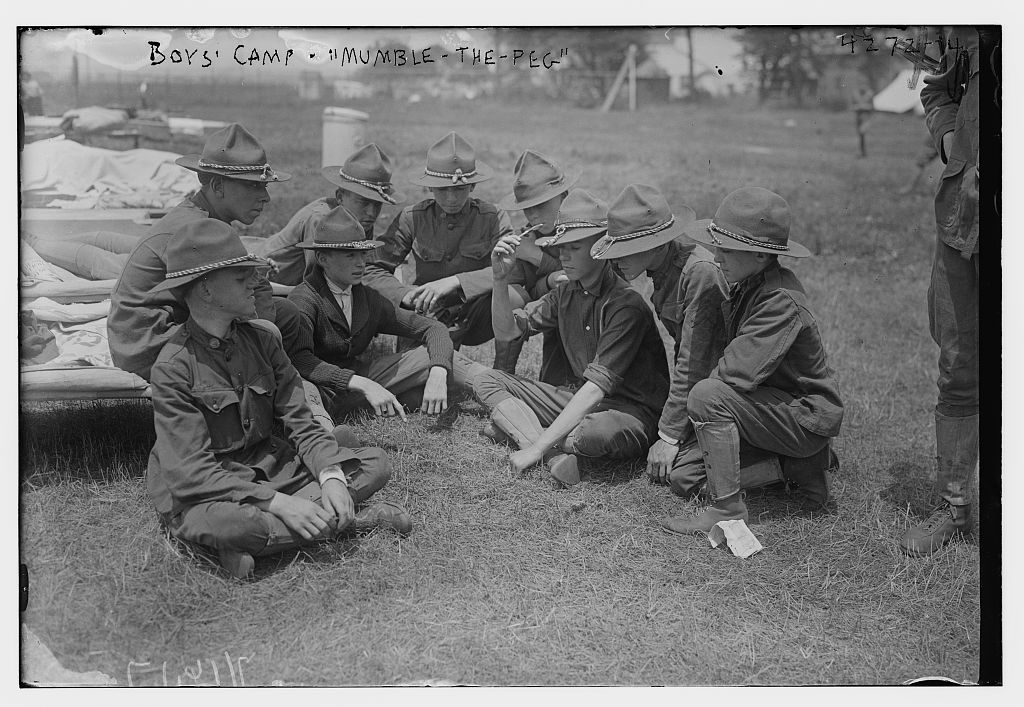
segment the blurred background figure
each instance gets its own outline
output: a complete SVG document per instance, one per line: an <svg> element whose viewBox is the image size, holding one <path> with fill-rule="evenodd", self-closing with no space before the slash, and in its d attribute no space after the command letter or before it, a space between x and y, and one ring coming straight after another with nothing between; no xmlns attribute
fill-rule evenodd
<svg viewBox="0 0 1024 707"><path fill-rule="evenodd" d="M41 86L31 75L28 71L21 71L20 94L20 98L23 109L26 115L32 116L44 114L42 101L43 93Z"/></svg>
<svg viewBox="0 0 1024 707"><path fill-rule="evenodd" d="M853 106L855 117L859 143L860 157L866 157L866 133L872 117L874 110L871 91L866 87L861 87L856 94Z"/></svg>

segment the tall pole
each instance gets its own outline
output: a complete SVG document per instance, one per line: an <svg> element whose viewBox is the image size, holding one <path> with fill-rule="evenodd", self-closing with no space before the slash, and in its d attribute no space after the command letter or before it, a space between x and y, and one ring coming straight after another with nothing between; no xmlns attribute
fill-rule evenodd
<svg viewBox="0 0 1024 707"><path fill-rule="evenodd" d="M80 107L79 98L79 68L76 54L72 54L71 61L71 80L73 91L73 108L77 108Z"/></svg>
<svg viewBox="0 0 1024 707"><path fill-rule="evenodd" d="M694 58L692 34L692 28L688 27L686 30L688 57L688 63L689 85L691 100L696 96L696 91L694 67Z"/></svg>
<svg viewBox="0 0 1024 707"><path fill-rule="evenodd" d="M627 58L629 65L629 108L630 112L636 111L636 57L636 45L630 45Z"/></svg>

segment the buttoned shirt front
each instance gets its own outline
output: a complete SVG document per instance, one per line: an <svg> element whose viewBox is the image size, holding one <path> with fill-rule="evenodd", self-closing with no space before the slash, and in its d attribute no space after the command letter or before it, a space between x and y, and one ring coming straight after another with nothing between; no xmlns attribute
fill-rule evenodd
<svg viewBox="0 0 1024 707"><path fill-rule="evenodd" d="M553 360L543 362L542 379L552 384L577 387L588 381L593 382L605 393L606 401L618 399L645 410L651 419L656 419L665 401L669 385L669 376L664 348L650 309L640 295L615 274L610 263L606 263L594 288L588 290L578 281L563 282L550 292L513 313L518 327L526 335L553 330L557 331L560 345L554 347Z"/></svg>
<svg viewBox="0 0 1024 707"><path fill-rule="evenodd" d="M255 502L271 499L276 491L308 469L314 477L331 465L345 465L356 456L344 449L313 420L305 399L302 383L275 334L259 326L246 323L235 324L224 338L212 336L191 319L170 338L153 366L152 393L156 442L149 457L147 488L158 513L170 517L195 504L212 501ZM287 441L274 435L274 420L281 420L289 437Z"/></svg>
<svg viewBox="0 0 1024 707"><path fill-rule="evenodd" d="M350 326L352 321L352 294L351 287L347 287L343 288L339 287L329 280L325 278L329 290L338 304Z"/></svg>

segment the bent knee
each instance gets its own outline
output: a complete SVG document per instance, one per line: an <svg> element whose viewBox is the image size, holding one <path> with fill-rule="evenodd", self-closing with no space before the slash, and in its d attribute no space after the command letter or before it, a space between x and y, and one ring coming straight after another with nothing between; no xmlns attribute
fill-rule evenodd
<svg viewBox="0 0 1024 707"><path fill-rule="evenodd" d="M687 401L687 407L689 414L697 419L706 421L720 416L724 411L724 407L720 404L727 394L731 393L731 388L724 382L716 378L707 378L696 383L691 389Z"/></svg>

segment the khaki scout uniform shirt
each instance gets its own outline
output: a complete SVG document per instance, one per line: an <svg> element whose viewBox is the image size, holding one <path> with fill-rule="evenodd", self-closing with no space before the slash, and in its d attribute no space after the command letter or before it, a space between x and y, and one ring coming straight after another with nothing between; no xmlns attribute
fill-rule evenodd
<svg viewBox="0 0 1024 707"><path fill-rule="evenodd" d="M763 271L733 286L730 296L723 306L728 343L720 360L710 376L721 380L740 392L751 392L762 386L776 388L793 396L794 417L801 426L818 435L832 438L839 433L843 415L843 407L832 371L828 366L822 341L814 318L808 307L804 288L793 272L775 263Z"/></svg>
<svg viewBox="0 0 1024 707"><path fill-rule="evenodd" d="M350 450L342 449L311 417L299 377L274 333L247 323L237 323L222 340L206 332L191 318L171 336L153 367L152 394L156 438L147 469L147 490L157 511L166 521L193 505L214 501L253 503L271 499L275 493L311 471L317 475L328 466L358 459ZM290 441L274 436L274 420L282 420Z"/></svg>
<svg viewBox="0 0 1024 707"><path fill-rule="evenodd" d="M112 293L107 325L109 346L114 365L150 381L152 366L164 345L188 317L188 310L171 289L151 294L152 287L164 281L166 273L166 251L171 241L185 225L208 217L228 222L216 214L202 192L198 192L173 208L152 226L130 255ZM259 317L273 321L275 311L269 282L264 279L256 289L256 310Z"/></svg>
<svg viewBox="0 0 1024 707"><path fill-rule="evenodd" d="M378 291L399 308L403 296L416 286L455 275L460 283L461 295L452 296L439 303L440 307L456 304L489 292L493 287L493 276L490 265L491 250L501 237L513 231L507 214L492 204L471 197L461 211L452 215L446 214L432 198L402 209L381 238L385 244L376 251L373 261L368 262L363 282ZM402 284L392 274L404 262L411 249L414 257L415 275L412 285Z"/></svg>
<svg viewBox="0 0 1024 707"><path fill-rule="evenodd" d="M605 402L616 403L641 412L640 419L653 424L664 405L669 386L669 376L664 348L650 309L641 296L614 273L611 264L606 263L595 289L587 290L577 281L564 282L541 298L513 312L517 325L526 335L553 330L557 331L560 345L554 347L553 358L542 363L542 380L552 384L579 388L586 380L594 383L606 394Z"/></svg>

